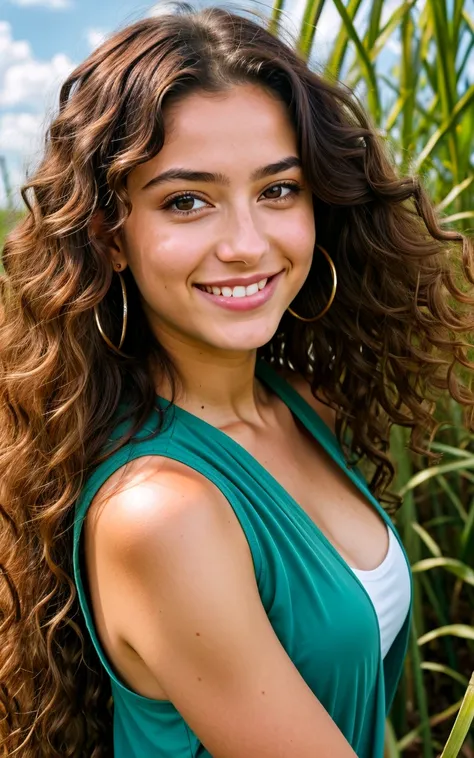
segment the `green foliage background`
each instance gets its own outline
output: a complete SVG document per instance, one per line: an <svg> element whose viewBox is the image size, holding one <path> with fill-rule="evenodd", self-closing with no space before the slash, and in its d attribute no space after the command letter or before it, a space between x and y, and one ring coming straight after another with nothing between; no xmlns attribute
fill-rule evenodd
<svg viewBox="0 0 474 758"><path fill-rule="evenodd" d="M298 32L297 47L315 69L350 86L366 106L379 133L387 140L393 159L402 173L419 173L436 204L444 224L470 234L474 225L474 34L473 4L467 0L341 0L307 0L303 21ZM387 758L412 757L433 758L440 753L452 727L474 665L474 436L465 429L460 408L446 397L439 402L438 416L446 422L431 449L444 455L439 466L428 468L427 460L416 459L407 450L405 429L394 429L392 452L398 472L397 488L404 494L404 504L395 518L411 561L415 583L414 621L405 670L387 727ZM322 12L331 3L340 17L333 45L322 58L317 31ZM291 0L275 0L270 27L280 34ZM474 741L471 729L459 755L474 758ZM383 56L389 43L397 52L395 64L388 71Z"/></svg>
<svg viewBox="0 0 474 758"><path fill-rule="evenodd" d="M420 173L445 223L470 235L474 224L474 8L471 0L347 0L308 0L296 43L301 53L328 77L339 78L354 89L371 114L375 126L388 143L393 159L403 173ZM407 452L405 429L394 429L392 453L398 472L397 488L404 494L404 504L395 518L411 561L415 582L414 622L405 670L387 727L386 758L434 758L440 753L451 729L474 665L474 436L464 428L461 410L446 397L439 402L438 415L446 422L432 449L443 454L442 462L433 468ZM341 16L334 43L323 59L319 54L317 28L323 9L331 2ZM276 0L270 21L272 31L279 33L291 0ZM395 65L389 70L380 62L389 40L395 41L399 51ZM12 209L0 211L0 242L19 216ZM474 735L471 730L459 753L466 758L474 758Z"/></svg>

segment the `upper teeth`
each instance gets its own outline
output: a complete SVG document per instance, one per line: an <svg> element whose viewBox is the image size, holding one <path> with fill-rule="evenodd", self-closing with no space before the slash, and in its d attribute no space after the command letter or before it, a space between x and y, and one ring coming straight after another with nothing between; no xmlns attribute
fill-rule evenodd
<svg viewBox="0 0 474 758"><path fill-rule="evenodd" d="M269 278L265 278L246 287L244 286L236 286L233 288L225 286L221 288L217 286L199 285L210 294L221 295L227 297L243 297L256 294L258 291L264 288Z"/></svg>

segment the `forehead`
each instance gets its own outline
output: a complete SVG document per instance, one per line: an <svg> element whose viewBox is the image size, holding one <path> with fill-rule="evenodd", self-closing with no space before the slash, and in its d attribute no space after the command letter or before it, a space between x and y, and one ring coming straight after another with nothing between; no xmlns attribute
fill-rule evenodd
<svg viewBox="0 0 474 758"><path fill-rule="evenodd" d="M219 171L238 181L240 177L249 176L256 166L274 162L289 154L297 154L297 141L295 132L285 104L263 88L250 84L242 84L234 87L226 93L212 94L195 92L172 104L164 112L165 142L160 152L153 158L135 169L129 177L129 190L142 186L156 174L173 167Z"/></svg>

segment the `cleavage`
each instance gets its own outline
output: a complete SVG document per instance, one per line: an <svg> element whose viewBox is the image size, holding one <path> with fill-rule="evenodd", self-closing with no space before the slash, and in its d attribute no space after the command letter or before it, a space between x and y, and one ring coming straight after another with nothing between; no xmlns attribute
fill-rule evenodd
<svg viewBox="0 0 474 758"><path fill-rule="evenodd" d="M372 570L380 565L388 552L389 537L386 523L350 478L297 418L284 406L285 419L281 415L278 427L265 435L243 430L238 435L229 434L257 460L306 514L324 536L333 546L349 566L361 570Z"/></svg>

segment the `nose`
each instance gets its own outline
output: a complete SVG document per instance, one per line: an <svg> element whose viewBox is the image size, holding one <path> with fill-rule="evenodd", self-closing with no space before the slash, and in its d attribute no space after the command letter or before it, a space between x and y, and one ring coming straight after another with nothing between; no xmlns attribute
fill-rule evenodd
<svg viewBox="0 0 474 758"><path fill-rule="evenodd" d="M231 211L225 220L225 229L217 245L217 257L224 262L240 261L250 266L258 264L261 258L268 254L270 247L268 234L261 219L257 219L247 205L246 207Z"/></svg>

